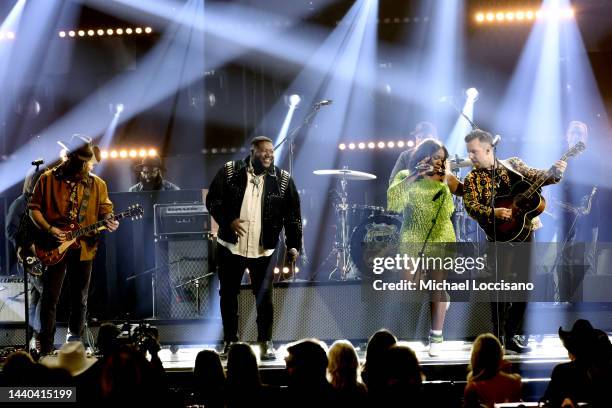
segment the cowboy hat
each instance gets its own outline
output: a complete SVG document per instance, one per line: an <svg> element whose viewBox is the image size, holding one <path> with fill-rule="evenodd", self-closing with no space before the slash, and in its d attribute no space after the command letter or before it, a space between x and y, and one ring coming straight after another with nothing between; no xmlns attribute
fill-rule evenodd
<svg viewBox="0 0 612 408"><path fill-rule="evenodd" d="M575 322L570 331L566 331L559 327L558 332L560 338L565 348L571 353L576 356L582 356L589 353L595 342L597 336L595 330L589 321L582 319L580 319Z"/></svg>
<svg viewBox="0 0 612 408"><path fill-rule="evenodd" d="M165 171L165 167L163 165L161 158L158 156L155 156L151 157L146 157L142 159L141 163L134 166L135 171L142 171L143 167L151 167L158 168L163 171Z"/></svg>
<svg viewBox="0 0 612 408"><path fill-rule="evenodd" d="M80 160L87 162L91 161L95 164L100 162L101 158L100 150L98 146L93 144L92 139L86 136L79 134L75 134L67 141L56 141L65 151L67 157L75 157Z"/></svg>
<svg viewBox="0 0 612 408"><path fill-rule="evenodd" d="M48 356L43 358L40 362L44 365L50 368L62 368L69 372L72 376L76 376L84 372L94 364L98 359L94 357L87 357L83 343L79 341L72 341L64 344L58 352L57 356Z"/></svg>

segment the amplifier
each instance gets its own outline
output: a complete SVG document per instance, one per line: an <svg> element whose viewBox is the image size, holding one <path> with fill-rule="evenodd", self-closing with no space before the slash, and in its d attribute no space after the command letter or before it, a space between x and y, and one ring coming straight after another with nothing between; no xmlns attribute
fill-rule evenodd
<svg viewBox="0 0 612 408"><path fill-rule="evenodd" d="M156 237L165 237L177 235L208 234L211 230L211 218L204 204L199 202L193 203L154 204L154 233Z"/></svg>

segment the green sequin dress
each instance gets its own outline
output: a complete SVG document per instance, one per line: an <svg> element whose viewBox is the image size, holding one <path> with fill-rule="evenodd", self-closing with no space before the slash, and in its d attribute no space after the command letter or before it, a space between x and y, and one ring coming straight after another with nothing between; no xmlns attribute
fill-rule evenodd
<svg viewBox="0 0 612 408"><path fill-rule="evenodd" d="M412 243L422 244L425 240L440 205L442 205L435 224L428 239L428 243L451 243L456 241L455 233L451 218L454 208L451 192L446 184L439 181L427 179L419 179L411 183L403 182L410 174L408 170L401 170L394 178L387 192L388 204L388 210L403 213L403 222L400 233L400 244ZM428 255L434 255L430 252L437 252L429 245ZM441 191L442 193L434 202L433 198Z"/></svg>

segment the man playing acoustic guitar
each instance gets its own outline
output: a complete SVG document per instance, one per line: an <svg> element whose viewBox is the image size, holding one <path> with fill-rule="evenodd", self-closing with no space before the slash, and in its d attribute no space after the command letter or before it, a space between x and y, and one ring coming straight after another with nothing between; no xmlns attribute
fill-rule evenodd
<svg viewBox="0 0 612 408"><path fill-rule="evenodd" d="M530 242L538 219L526 217L528 225L520 232L515 233L498 229L500 226L509 225L523 215L514 208L491 206L492 194L497 198L514 194L513 186L520 182L526 181L532 185L545 185L559 182L568 164L561 159L555 163L549 172L532 168L516 157L505 160L495 160L493 150L493 138L490 133L477 129L466 135L467 150L474 167L464 179L464 205L469 215L476 220L486 233L488 241L509 242ZM502 302L491 303L494 332L504 344L506 350L520 353L529 351L528 347L523 343L519 335L526 306L525 302ZM504 273L523 274L529 272L517 267L517 256L512 257L511 251L501 251L503 260L497 260ZM521 265L529 265L528 260L521 259ZM495 176L494 189L492 189L493 173ZM536 206L540 203L537 196ZM523 225L519 219L519 228Z"/></svg>
<svg viewBox="0 0 612 408"><path fill-rule="evenodd" d="M32 199L29 205L30 216L38 228L47 232L48 239L58 245L66 240L67 235L63 228L71 224L89 224L112 217L113 205L108 196L106 182L89 172L92 166L97 160L91 140L83 136L75 135L66 143L60 143L66 150L67 160L42 174L34 189ZM71 247L60 261L48 267L43 276L43 288L40 313L41 327L39 335L41 355L48 354L54 351L54 343L56 310L65 276L69 275L70 285L70 311L68 340L80 340L85 326L88 293L93 261L96 250L98 233L94 233L76 241L80 248ZM104 224L111 233L119 227L118 221L108 219Z"/></svg>

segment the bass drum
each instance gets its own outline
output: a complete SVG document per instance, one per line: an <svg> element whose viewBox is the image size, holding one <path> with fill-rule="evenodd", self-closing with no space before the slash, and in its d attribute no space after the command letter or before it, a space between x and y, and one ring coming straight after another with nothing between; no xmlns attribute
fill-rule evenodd
<svg viewBox="0 0 612 408"><path fill-rule="evenodd" d="M401 216L392 213L374 215L365 220L353 230L350 244L351 258L357 270L355 274L362 279L372 276L372 272L373 258L380 256L388 256L391 251L398 246L399 239L402 222Z"/></svg>

